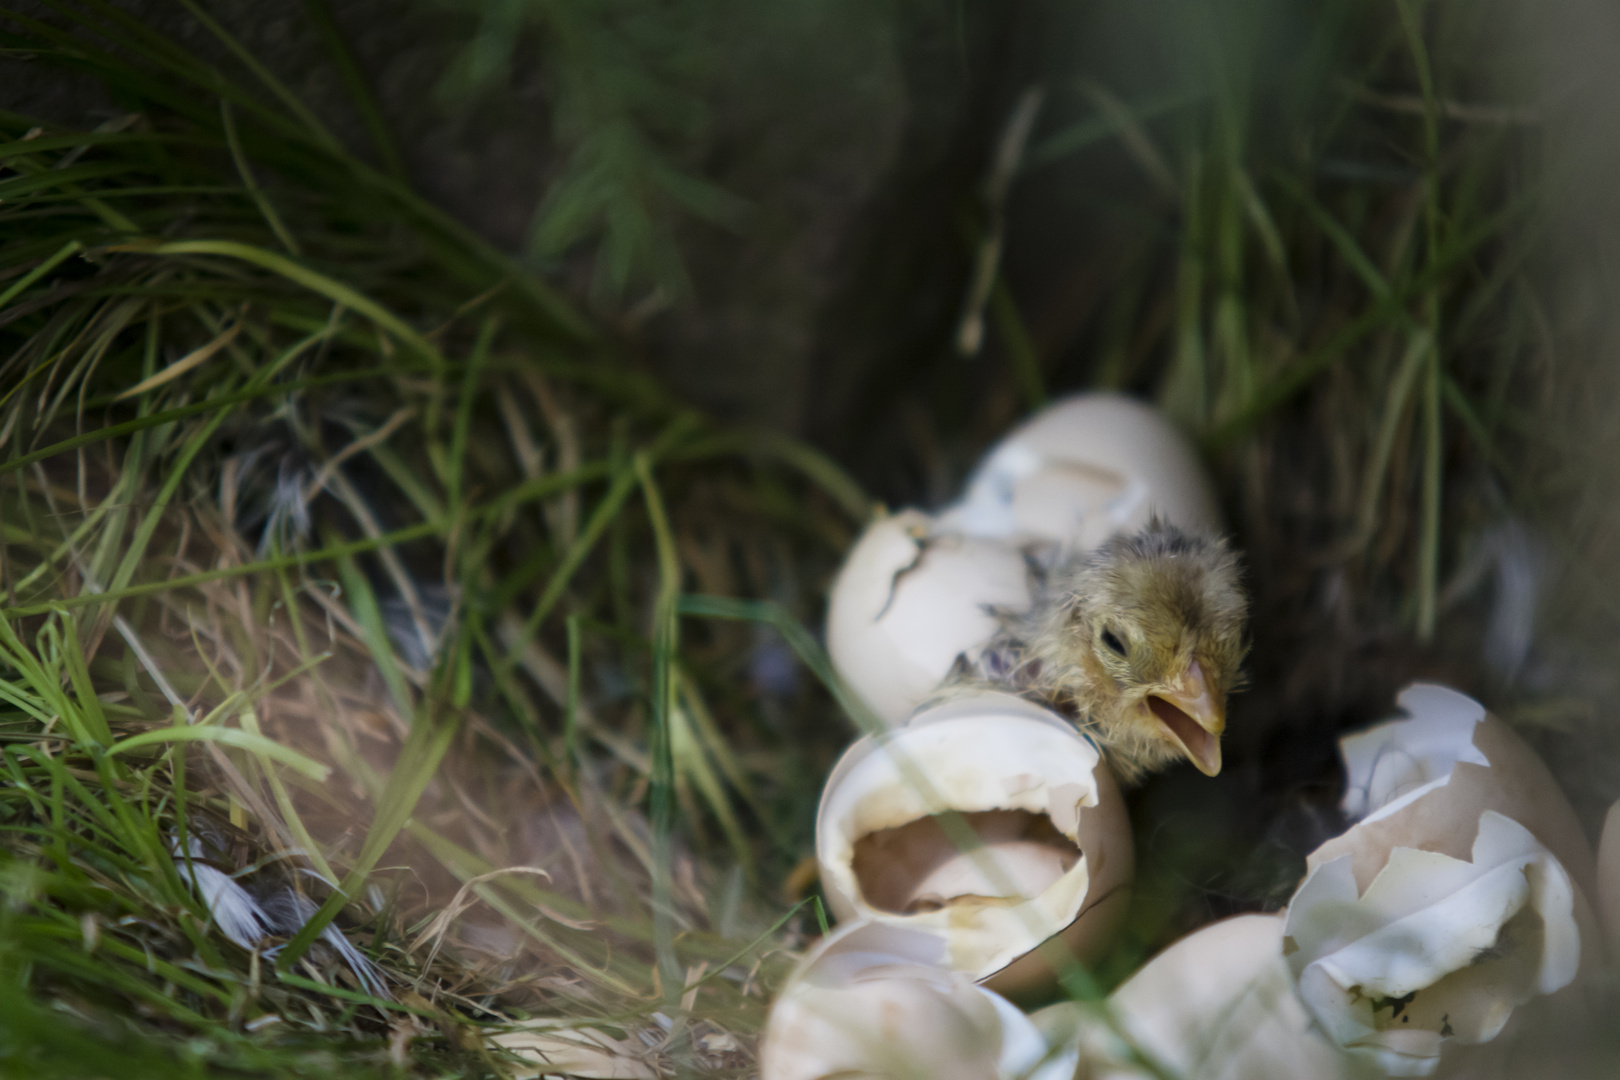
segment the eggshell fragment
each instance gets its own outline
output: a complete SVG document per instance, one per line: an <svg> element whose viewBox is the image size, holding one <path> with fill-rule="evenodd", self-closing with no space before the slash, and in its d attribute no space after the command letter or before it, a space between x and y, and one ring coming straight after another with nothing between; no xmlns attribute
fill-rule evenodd
<svg viewBox="0 0 1620 1080"><path fill-rule="evenodd" d="M848 555L830 593L826 640L835 668L881 720L898 724L934 692L961 654L973 661L998 628L993 609L1021 610L1031 603L1029 575L1023 554L1015 548L997 541L934 533L930 518L916 511L904 511L871 523Z"/></svg>
<svg viewBox="0 0 1620 1080"><path fill-rule="evenodd" d="M1084 550L1097 546L1114 534L1140 531L1154 513L1185 529L1219 531L1222 524L1211 484L1190 441L1158 409L1124 395L1103 392L1078 395L1053 404L1016 429L989 452L969 480L963 499L941 515L939 529L974 536L1051 542Z"/></svg>
<svg viewBox="0 0 1620 1080"><path fill-rule="evenodd" d="M985 692L968 695L925 710L898 729L856 742L837 764L824 789L817 821L817 856L830 908L840 920L858 918L935 933L946 945L946 964L1005 994L1024 994L1050 984L1054 976L1048 961L1032 950L1056 934L1081 963L1095 958L1107 946L1128 904L1135 867L1129 821L1115 782L1096 747L1058 715L1012 695ZM950 823L973 830L982 846L964 851Z"/></svg>
<svg viewBox="0 0 1620 1080"><path fill-rule="evenodd" d="M772 1007L761 1049L760 1080L820 1080L833 1077L880 1076L902 1080L1071 1080L1078 1057L1073 1049L1053 1049L1030 1019L997 995L974 984L966 975L945 968L945 941L927 932L863 921L839 929L821 942L798 968Z"/></svg>
<svg viewBox="0 0 1620 1080"><path fill-rule="evenodd" d="M1156 1075L1134 1058L1133 1047L1169 1075L1210 1080L1279 1080L1306 1077L1322 1080L1374 1075L1371 1069L1346 1055L1327 1040L1295 994L1292 975L1282 953L1282 915L1244 915L1213 923L1171 945L1120 986L1109 999L1117 1031L1094 1022L1084 1028L1082 1076L1119 1080Z"/></svg>
<svg viewBox="0 0 1620 1080"><path fill-rule="evenodd" d="M566 1028L549 1019L519 1025L516 1029L491 1036L489 1042L517 1056L523 1064L507 1070L515 1080L537 1080L545 1076L565 1075L586 1080L655 1080L658 1074L646 1058L646 1049L638 1043L615 1039L601 1030L587 1027Z"/></svg>
<svg viewBox="0 0 1620 1080"><path fill-rule="evenodd" d="M1352 854L1316 863L1288 907L1284 949L1302 1000L1335 1042L1395 1076L1427 1076L1438 1067L1444 1042L1477 1043L1495 1038L1519 1004L1570 985L1582 965L1583 938L1594 928L1583 897L1557 858L1522 825L1492 810L1482 812L1468 860L1406 846L1393 848L1366 889L1358 886Z"/></svg>
<svg viewBox="0 0 1620 1080"><path fill-rule="evenodd" d="M1441 853L1469 860L1481 812L1492 809L1522 824L1555 855L1586 894L1594 891L1594 865L1590 847L1570 804L1544 764L1512 729L1487 713L1477 701L1440 685L1415 683L1396 698L1409 718L1386 722L1340 740L1348 782L1342 808L1357 826L1323 845L1307 858L1310 869L1350 854L1357 889L1365 891L1397 845Z"/></svg>

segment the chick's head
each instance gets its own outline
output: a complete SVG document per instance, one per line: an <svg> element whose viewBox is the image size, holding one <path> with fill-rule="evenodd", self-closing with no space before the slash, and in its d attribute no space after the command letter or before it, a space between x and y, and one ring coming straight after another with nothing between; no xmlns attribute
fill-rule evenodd
<svg viewBox="0 0 1620 1080"><path fill-rule="evenodd" d="M1188 533L1156 521L1140 534L1115 538L1080 561L1056 582L1061 600L1045 627L1041 668L1070 684L1050 688L1068 698L1125 779L1132 780L1184 757L1207 775L1219 773L1227 693L1237 687L1244 653L1247 605L1237 556L1220 539Z"/></svg>

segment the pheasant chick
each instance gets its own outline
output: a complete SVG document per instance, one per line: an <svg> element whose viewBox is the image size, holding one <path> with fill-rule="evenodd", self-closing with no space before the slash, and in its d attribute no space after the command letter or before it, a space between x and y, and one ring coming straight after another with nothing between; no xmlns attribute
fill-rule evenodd
<svg viewBox="0 0 1620 1080"><path fill-rule="evenodd" d="M1219 538L1185 532L1156 518L1141 532L1064 559L1045 573L1030 610L1008 617L1003 629L984 651L978 665L986 680L1039 700L1070 716L1097 742L1122 780L1130 784L1183 758L1211 777L1220 771L1227 693L1238 688L1246 644L1247 605L1238 556Z"/></svg>

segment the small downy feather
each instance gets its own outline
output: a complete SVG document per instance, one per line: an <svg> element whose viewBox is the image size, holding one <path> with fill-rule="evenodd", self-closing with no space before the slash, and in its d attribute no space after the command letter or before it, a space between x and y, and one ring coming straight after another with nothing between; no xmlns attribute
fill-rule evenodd
<svg viewBox="0 0 1620 1080"><path fill-rule="evenodd" d="M301 930L318 908L312 899L290 886L278 886L258 899L231 876L210 863L201 839L188 835L185 847L188 857L181 857L179 837L172 838L170 844L180 876L194 887L222 933L232 942L248 952L261 947L272 936L290 937ZM375 998L392 999L381 971L345 937L335 924L327 924L319 938L333 949L350 969L364 990ZM263 949L263 955L273 958L282 946Z"/></svg>

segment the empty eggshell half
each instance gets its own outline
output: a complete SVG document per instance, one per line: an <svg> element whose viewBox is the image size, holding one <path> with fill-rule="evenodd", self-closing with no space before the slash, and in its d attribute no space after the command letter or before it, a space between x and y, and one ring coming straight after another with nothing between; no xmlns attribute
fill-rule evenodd
<svg viewBox="0 0 1620 1080"><path fill-rule="evenodd" d="M963 499L940 515L940 529L965 535L1051 542L1084 550L1098 546L1114 534L1139 531L1154 513L1187 530L1218 531L1222 526L1212 486L1190 441L1157 409L1124 395L1102 392L1072 396L1041 411L992 448L970 478Z"/></svg>
<svg viewBox="0 0 1620 1080"><path fill-rule="evenodd" d="M1512 729L1491 715L1476 700L1440 685L1417 683L1396 697L1407 718L1385 722L1339 741L1346 772L1346 793L1341 806L1356 827L1322 845L1307 858L1311 868L1350 854L1357 888L1364 891L1398 845L1470 859L1481 812L1492 809L1521 824L1555 855L1586 894L1593 892L1593 854L1571 805L1544 764Z"/></svg>
<svg viewBox="0 0 1620 1080"><path fill-rule="evenodd" d="M816 844L822 883L833 913L841 920L858 918L935 933L946 945L946 964L1005 994L1026 994L1050 984L1054 972L1036 948L1054 935L1083 963L1095 958L1106 947L1125 912L1135 869L1128 817L1115 781L1095 746L1058 715L1012 695L979 691L923 710L902 727L863 739L848 750L828 778L818 812ZM964 836L951 828L973 830L980 846L963 851Z"/></svg>
<svg viewBox="0 0 1620 1080"><path fill-rule="evenodd" d="M935 691L961 654L972 661L998 628L993 609L1021 610L1031 603L1028 569L1021 551L998 541L934 533L930 518L916 511L904 511L872 522L851 550L831 590L827 624L827 644L832 660L842 677L883 722L900 723Z"/></svg>
<svg viewBox="0 0 1620 1080"><path fill-rule="evenodd" d="M1292 975L1282 953L1282 915L1243 915L1212 923L1166 948L1118 988L1109 999L1117 1030L1095 1022L1085 1026L1082 1052L1092 1078L1118 1080L1167 1074L1205 1080L1280 1080L1301 1077L1323 1080L1371 1075L1374 1070L1343 1053L1325 1037L1295 993ZM1157 1074L1133 1059L1133 1047L1162 1070Z"/></svg>
<svg viewBox="0 0 1620 1080"><path fill-rule="evenodd" d="M1073 1047L1053 1049L1027 1016L965 975L944 967L946 944L936 934L864 921L841 927L816 946L791 977L771 1009L761 1048L760 1080L816 1080L862 1076L922 1080L1071 1080L1078 1057Z"/></svg>
<svg viewBox="0 0 1620 1080"><path fill-rule="evenodd" d="M1392 1076L1423 1076L1436 1071L1444 1043L1473 1044L1494 1039L1520 1004L1571 985L1582 965L1583 937L1590 949L1591 917L1576 886L1557 858L1522 825L1492 810L1480 814L1469 860L1404 846L1394 848L1367 888L1359 888L1350 854L1315 866L1293 898L1287 912L1284 951L1305 1004L1336 1044L1370 1061Z"/></svg>

